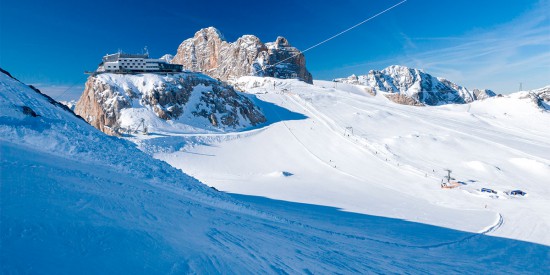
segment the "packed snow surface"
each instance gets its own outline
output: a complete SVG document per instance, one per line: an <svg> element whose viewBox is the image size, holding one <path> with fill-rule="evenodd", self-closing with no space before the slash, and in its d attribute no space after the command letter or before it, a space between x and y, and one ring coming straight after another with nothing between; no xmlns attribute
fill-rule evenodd
<svg viewBox="0 0 550 275"><path fill-rule="evenodd" d="M311 86L291 81L279 81L271 92L272 79L244 79L266 83L247 91L258 93L257 100L274 121L264 127L240 133L172 135L159 133L133 138L143 149L219 189L258 196L224 194L208 187L167 164L137 150L132 143L105 135L68 111L17 81L0 72L0 192L0 273L91 274L268 273L365 273L522 272L545 273L550 265L548 242L548 192L545 171L548 167L547 114L510 112L506 117L498 112L489 114L481 104L467 112L454 106L434 109L412 109L346 91ZM456 190L440 190L441 167L454 169L457 179L476 181ZM511 188L522 188L529 197L517 198L499 194L500 200L472 193L480 186L489 186L501 192ZM342 130L354 121L353 133L345 137ZM502 125L494 122L504 118L513 121ZM448 151L433 154L438 145ZM519 116L533 118L521 124ZM466 129L473 130L466 135L459 132ZM485 167L489 172L469 167ZM433 167L437 172L424 171ZM528 130L517 131L522 126Z"/></svg>
<svg viewBox="0 0 550 275"><path fill-rule="evenodd" d="M294 80L252 77L242 77L234 83L243 91L256 95L256 102L272 123L254 130L222 135L181 135L138 137L132 139L143 150L165 161L217 189L233 193L261 196L280 200L337 207L346 211L401 219L472 232L480 232L492 224L500 214L505 220L503 225L489 234L497 236L550 245L550 164L550 113L542 111L529 100L515 95L491 98L463 105L449 105L433 107L406 106L393 103L381 95L371 96L363 87L349 84L318 81L313 86ZM451 189L440 188L449 168L458 187ZM495 189L498 195L490 196L481 192L481 188ZM507 193L517 189L525 191L528 196L514 196ZM293 176L281 176L281 171L288 171Z"/></svg>

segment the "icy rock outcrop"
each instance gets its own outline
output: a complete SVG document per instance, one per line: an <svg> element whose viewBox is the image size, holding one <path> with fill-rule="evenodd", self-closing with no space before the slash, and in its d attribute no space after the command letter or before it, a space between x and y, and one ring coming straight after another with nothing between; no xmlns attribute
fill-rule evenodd
<svg viewBox="0 0 550 275"><path fill-rule="evenodd" d="M202 74L196 73L182 73L166 76L154 74L125 75L108 73L89 77L86 83L84 92L75 107L75 113L81 116L94 127L110 135L120 135L121 127L137 123L121 121L121 112L125 109L145 111L164 121L177 121L183 124L208 125L218 129L237 129L264 123L266 119L260 110L245 96L237 92L230 86Z"/></svg>
<svg viewBox="0 0 550 275"><path fill-rule="evenodd" d="M366 75L357 76L353 75L346 78L335 79L334 81L351 84L367 86L375 93L382 93L391 100L399 104L414 105L428 105L459 104L468 103L473 101L495 96L496 94L490 90L481 90L475 89L471 91L448 80L441 78L434 77L420 70L406 67L394 65L386 68L382 71L372 70Z"/></svg>
<svg viewBox="0 0 550 275"><path fill-rule="evenodd" d="M546 110L550 110L550 86L548 86L543 88L533 91L534 95L536 96L537 104L540 108Z"/></svg>
<svg viewBox="0 0 550 275"><path fill-rule="evenodd" d="M193 37L182 42L179 47L171 63L183 65L186 70L199 71L222 80L227 80L249 75L260 76L268 76L282 78L297 78L308 83L312 83L312 75L308 72L304 55L296 48L291 46L284 37L278 37L276 42L262 43L259 38L253 35L245 35L239 38L234 42L227 42L219 30L213 27L198 30Z"/></svg>
<svg viewBox="0 0 550 275"><path fill-rule="evenodd" d="M546 87L529 91L526 91L518 92L520 98L527 98L531 100L536 106L542 110L550 111L550 86L546 86Z"/></svg>

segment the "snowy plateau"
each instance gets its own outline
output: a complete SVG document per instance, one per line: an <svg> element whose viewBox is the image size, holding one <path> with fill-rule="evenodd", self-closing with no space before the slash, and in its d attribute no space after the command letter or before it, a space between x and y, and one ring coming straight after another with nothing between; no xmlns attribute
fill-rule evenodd
<svg viewBox="0 0 550 275"><path fill-rule="evenodd" d="M266 120L260 123L213 129L202 116L199 123L185 127L186 117L173 124L155 119L153 106L139 103L139 98L131 98L135 108L124 108L118 122L133 130L143 121L149 122L147 135L135 130L116 138L102 133L66 107L4 73L0 73L0 121L1 187L0 198L0 274L148 274L219 273L237 274L280 273L304 274L397 273L544 274L550 271L550 116L544 104L533 99L533 92L522 92L460 104L418 107L394 103L381 93L370 94L363 85L318 81L308 84L297 80L247 76L232 80L236 96L243 102L251 101ZM440 187L448 168L459 186L449 189ZM104 82L141 84L131 79L114 79L104 74ZM513 196L509 191L518 189L527 192L526 196ZM200 86L191 93L205 93L204 86ZM489 188L496 193L481 192L482 188Z"/></svg>

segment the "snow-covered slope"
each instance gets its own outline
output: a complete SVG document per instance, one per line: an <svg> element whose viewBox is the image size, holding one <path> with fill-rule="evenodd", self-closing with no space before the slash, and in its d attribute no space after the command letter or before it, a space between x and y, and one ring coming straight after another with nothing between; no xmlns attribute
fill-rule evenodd
<svg viewBox="0 0 550 275"><path fill-rule="evenodd" d="M213 190L165 163L151 158L124 140L107 136L93 128L63 106L0 72L0 233L0 273L91 274L242 273L404 273L485 272L544 273L549 265L548 246L460 231L396 219L342 212L338 209L319 205L307 205L247 196L231 197ZM334 197L362 189L366 183L356 182L355 188L350 188L350 175L333 167L322 171L328 177L309 190L295 181L284 181L296 177L304 178L310 172L291 165L313 161L312 169L322 167L322 161L311 159L313 148L295 147L298 139L304 137L303 131L293 132L296 139L288 136L297 123L313 122L309 120L286 121L285 135L271 141L309 153L290 155L284 168L296 174L270 172L266 177L279 181L278 188L310 191L309 198L323 199L316 190L323 189L329 184L345 178ZM438 205L420 204L416 215L428 217L436 212L441 216L456 213L459 219L475 213L468 222L487 225L486 232L497 232L503 221L491 211L445 209ZM267 167L256 159L248 159L251 149L262 149L250 138L251 146L230 163L217 167L218 159L201 169L205 174L208 169L215 178L246 159L250 167ZM388 196L387 208L417 207L409 197L400 203ZM264 130L254 130L257 136L282 127L283 121ZM299 119L303 117L279 112L284 119ZM242 168L226 179L232 182L242 172ZM268 98L292 99L287 96L272 94ZM370 202L371 206L386 202L380 198ZM267 164L278 163L282 158L267 159ZM265 191L274 183L268 180L263 182ZM254 174L248 174L253 183L259 183ZM280 155L287 152L284 146L279 148ZM535 224L532 232L544 229ZM370 189L375 193L387 187ZM511 221L504 214L504 225ZM397 198L404 198L400 192L395 191ZM543 199L538 202L544 208Z"/></svg>
<svg viewBox="0 0 550 275"><path fill-rule="evenodd" d="M108 134L115 135L147 129L147 131L162 131L169 128L171 132L184 131L210 131L238 130L265 122L265 118L259 109L243 94L235 91L232 87L205 75L198 73L183 72L183 73L166 75L152 74L113 74L107 73L89 77L84 91L75 108L75 112L84 118L93 126Z"/></svg>
<svg viewBox="0 0 550 275"><path fill-rule="evenodd" d="M332 206L355 212L402 219L473 232L479 232L494 224L500 214L506 222L491 235L542 243L549 246L550 217L546 214L550 209L550 158L550 114L538 110L531 100L512 96L494 97L469 104L419 108L396 104L380 94L372 96L360 86L329 82L317 81L315 86L292 80L278 80L270 78L244 77L237 81L236 86L258 97L257 103L270 121L280 121L265 128L231 135L175 135L144 140L139 138L133 139L145 151L222 190L297 202ZM441 181L446 174L445 169L451 169L461 187L449 190L440 188ZM527 197L509 196L506 192L517 189L527 192ZM496 190L496 195L480 192L482 187ZM218 167L214 172L204 167Z"/></svg>
<svg viewBox="0 0 550 275"><path fill-rule="evenodd" d="M372 70L366 75L357 76L353 75L347 78L341 78L333 80L336 82L365 86L370 93L384 93L391 100L400 104L413 105L424 105L460 104L467 103L477 100L488 98L497 95L489 90L481 90L475 89L470 91L466 88L442 78L436 78L420 70L395 65L386 68L381 71Z"/></svg>

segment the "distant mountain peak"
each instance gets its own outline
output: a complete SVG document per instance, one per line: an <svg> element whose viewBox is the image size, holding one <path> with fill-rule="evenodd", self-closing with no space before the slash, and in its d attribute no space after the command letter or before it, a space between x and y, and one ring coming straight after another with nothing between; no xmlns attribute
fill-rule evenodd
<svg viewBox="0 0 550 275"><path fill-rule="evenodd" d="M359 76L353 75L346 78L338 78L333 81L357 85L361 85L369 87L373 93L384 93L391 100L401 104L412 105L430 105L459 104L468 103L477 100L488 98L497 95L492 91L475 89L471 91L446 79L433 76L419 69L398 65L392 65L380 71L374 70L370 70L368 74Z"/></svg>

